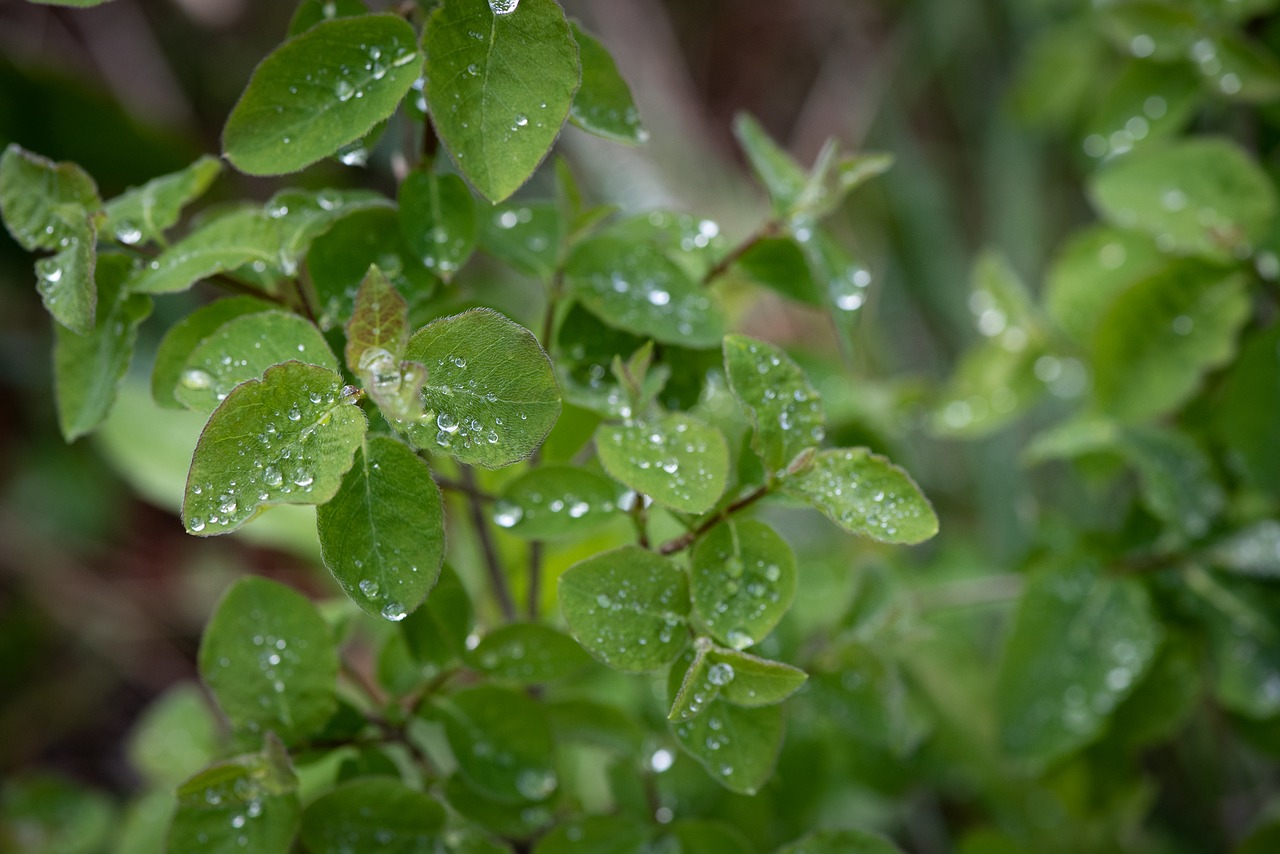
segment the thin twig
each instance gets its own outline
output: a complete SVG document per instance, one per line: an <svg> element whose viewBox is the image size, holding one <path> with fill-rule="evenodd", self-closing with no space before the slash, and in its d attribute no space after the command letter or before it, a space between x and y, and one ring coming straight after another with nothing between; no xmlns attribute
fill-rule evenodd
<svg viewBox="0 0 1280 854"><path fill-rule="evenodd" d="M476 486L474 473L470 466L462 465L459 471L467 494L470 514L474 530L482 551L493 591L505 620L512 623L516 617L516 610L506 577L489 526L489 521L484 509L480 493Z"/></svg>
<svg viewBox="0 0 1280 854"><path fill-rule="evenodd" d="M744 255L762 241L777 234L782 226L775 220L771 219L761 226L722 258L706 272L702 280L703 286L708 285L723 274Z"/></svg>
<svg viewBox="0 0 1280 854"><path fill-rule="evenodd" d="M491 503L497 500L496 496L474 486L474 481L469 482L453 480L433 473L434 480L439 488L445 491L450 491L465 495L476 500Z"/></svg>
<svg viewBox="0 0 1280 854"><path fill-rule="evenodd" d="M386 698L380 688L375 684L360 670L345 657L340 657L340 667L342 672L361 690L376 707L381 708L386 704Z"/></svg>
<svg viewBox="0 0 1280 854"><path fill-rule="evenodd" d="M647 516L644 495L637 492L635 498L632 513L633 520L636 528L638 545L645 549L649 549L651 545L649 540L647 524Z"/></svg>
<svg viewBox="0 0 1280 854"><path fill-rule="evenodd" d="M540 610L543 544L539 541L532 541L529 545L529 587L526 605L526 612L528 619L535 622L539 619Z"/></svg>
<svg viewBox="0 0 1280 854"><path fill-rule="evenodd" d="M721 522L738 512L752 505L770 493L772 488L770 484L764 484L749 494L733 502L717 513L708 518L695 528L664 543L657 550L659 554L667 555L679 552L690 546L702 535Z"/></svg>

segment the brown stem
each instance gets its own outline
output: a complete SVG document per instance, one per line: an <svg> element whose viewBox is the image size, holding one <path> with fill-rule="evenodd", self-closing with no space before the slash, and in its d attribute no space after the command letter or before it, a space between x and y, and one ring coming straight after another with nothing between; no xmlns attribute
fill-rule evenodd
<svg viewBox="0 0 1280 854"><path fill-rule="evenodd" d="M376 707L381 708L385 705L386 697L378 686L364 673L343 656L340 660L340 669L368 698Z"/></svg>
<svg viewBox="0 0 1280 854"><path fill-rule="evenodd" d="M750 506L769 494L772 488L770 484L764 484L752 492L733 502L717 513L708 518L695 528L664 543L657 550L659 554L667 555L679 552L690 546L702 535L721 522L738 512Z"/></svg>
<svg viewBox="0 0 1280 854"><path fill-rule="evenodd" d="M635 502L632 511L633 520L637 531L638 545L648 550L651 546L648 534L647 523L647 516L645 504L645 496L637 492L635 496Z"/></svg>
<svg viewBox="0 0 1280 854"><path fill-rule="evenodd" d="M529 620L536 622L539 618L541 592L543 544L539 541L532 541L529 546L529 587L526 605L526 613Z"/></svg>
<svg viewBox="0 0 1280 854"><path fill-rule="evenodd" d="M478 501L491 503L497 500L495 496L474 486L474 479L470 482L453 480L433 473L434 480L440 489L460 493Z"/></svg>
<svg viewBox="0 0 1280 854"><path fill-rule="evenodd" d="M769 220L717 262L704 276L702 280L703 285L709 285L716 279L722 275L744 255L762 241L777 234L780 229L780 224L775 220Z"/></svg>
<svg viewBox="0 0 1280 854"><path fill-rule="evenodd" d="M459 470L467 495L471 521L481 548L492 588L506 622L513 622L516 617L516 609L489 525L489 521L484 509L480 493L476 486L474 472L470 466L462 465Z"/></svg>

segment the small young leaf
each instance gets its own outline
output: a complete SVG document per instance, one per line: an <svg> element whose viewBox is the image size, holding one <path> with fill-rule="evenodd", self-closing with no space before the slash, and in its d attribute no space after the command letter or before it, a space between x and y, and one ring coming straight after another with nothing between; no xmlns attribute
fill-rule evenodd
<svg viewBox="0 0 1280 854"><path fill-rule="evenodd" d="M425 365L428 375L421 394L426 406L425 417L409 425L408 435L420 448L440 449L464 463L496 469L530 456L553 426L560 410L560 396L550 361L532 333L492 309L475 309L430 323L410 337L405 359Z"/></svg>
<svg viewBox="0 0 1280 854"><path fill-rule="evenodd" d="M882 837L860 830L818 830L779 849L775 854L902 854L901 849Z"/></svg>
<svg viewBox="0 0 1280 854"><path fill-rule="evenodd" d="M1035 572L1022 599L1009 636L999 674L998 703L1004 745L1016 756L1041 763L1063 756L1096 738L1104 726L1109 713L1132 689L1150 665L1163 631L1154 619L1145 589L1134 580L1106 578L1087 562L1075 562Z"/></svg>
<svg viewBox="0 0 1280 854"><path fill-rule="evenodd" d="M555 768L554 745L543 707L522 692L488 685L464 689L437 702L451 749L458 761L460 772L477 791L499 801L513 803L542 801L554 793L560 783Z"/></svg>
<svg viewBox="0 0 1280 854"><path fill-rule="evenodd" d="M246 264L258 262L268 266L278 266L281 256L281 237L278 223L261 210L254 208L245 208L225 214L203 224L146 265L130 285L131 291L147 293L168 293L186 290L198 281L218 273L224 273Z"/></svg>
<svg viewBox="0 0 1280 854"><path fill-rule="evenodd" d="M139 187L133 188L108 202L105 208L107 219L102 230L120 243L133 245L164 240L164 232L178 222L184 207L199 198L221 173L221 162L214 157L203 156L185 169L156 178Z"/></svg>
<svg viewBox="0 0 1280 854"><path fill-rule="evenodd" d="M371 776L351 780L326 793L308 805L302 816L301 838L308 851L314 854L343 854L354 851L376 851L388 854L412 854L432 849L445 822L445 812L442 806L428 795L410 788L398 780L389 777Z"/></svg>
<svg viewBox="0 0 1280 854"><path fill-rule="evenodd" d="M318 366L336 373L340 368L324 337L309 320L285 311L269 310L234 317L215 330L192 349L183 365L174 395L186 408L207 413L212 411L243 381L261 377L269 367L292 360Z"/></svg>
<svg viewBox="0 0 1280 854"><path fill-rule="evenodd" d="M784 481L784 490L809 502L846 531L886 543L913 544L929 539L938 532L938 520L929 502L906 472L886 459L863 448L824 450L818 453L809 467Z"/></svg>
<svg viewBox="0 0 1280 854"><path fill-rule="evenodd" d="M420 168L409 174L401 184L399 194L400 228L406 243L426 267L448 281L467 261L477 243L478 223L474 200L464 181L455 175L434 173Z"/></svg>
<svg viewBox="0 0 1280 854"><path fill-rule="evenodd" d="M523 684L539 684L569 677L591 665L593 661L573 639L554 629L540 624L510 624L497 628L483 637L475 648L467 653L466 660L473 667L496 678Z"/></svg>
<svg viewBox="0 0 1280 854"><path fill-rule="evenodd" d="M289 362L268 369L261 380L249 380L236 387L211 416L194 451L183 504L183 518L187 531L204 537L234 531L271 504L324 504L335 495L368 426L362 410L342 396L341 376L327 369L298 362Z"/></svg>
<svg viewBox="0 0 1280 854"><path fill-rule="evenodd" d="M626 672L644 672L658 669L672 661L687 644L686 616L689 610L688 585L684 574L668 559L636 546L626 546L588 559L571 566L559 579L559 596L562 609L572 635L589 653L608 666Z"/></svg>
<svg viewBox="0 0 1280 854"><path fill-rule="evenodd" d="M1105 226L1095 226L1074 234L1060 249L1048 273L1045 297L1046 308L1061 327L1075 342L1084 344L1089 341L1110 302L1132 284L1154 273L1167 263L1167 257L1162 255L1151 238L1144 234Z"/></svg>
<svg viewBox="0 0 1280 854"><path fill-rule="evenodd" d="M756 644L771 632L791 605L797 582L795 559L790 546L764 522L748 520L725 520L699 541L691 556L691 587L694 608L712 636L733 648L742 649Z"/></svg>
<svg viewBox="0 0 1280 854"><path fill-rule="evenodd" d="M531 470L507 485L493 509L495 524L522 538L538 540L576 536L596 528L616 517L624 498L624 492L614 481L588 470L568 465L543 465Z"/></svg>
<svg viewBox="0 0 1280 854"><path fill-rule="evenodd" d="M1236 337L1250 315L1250 303L1243 278L1219 268L1188 260L1171 265L1134 285L1115 299L1101 320L1094 338L1093 354L1096 399L1103 410L1124 421L1139 421L1157 417L1175 408L1195 391L1207 371L1223 364L1234 354Z"/></svg>
<svg viewBox="0 0 1280 854"><path fill-rule="evenodd" d="M366 388L380 384L379 374L385 373L388 366L394 368L404 352L408 342L408 305L377 266L370 268L355 298L353 312L345 328L346 338L345 358L348 369L362 380Z"/></svg>
<svg viewBox="0 0 1280 854"><path fill-rule="evenodd" d="M681 413L671 413L651 419L616 425L602 425L596 432L596 448L601 464L610 475L639 493L650 496L655 502L687 513L703 513L711 509L719 499L727 483L729 463L727 445L720 431L702 421Z"/></svg>
<svg viewBox="0 0 1280 854"><path fill-rule="evenodd" d="M768 473L781 472L800 451L819 445L824 437L824 417L820 397L803 372L781 349L767 343L739 335L727 335L723 342L725 373L734 396L746 411L754 429L752 447L761 458Z"/></svg>
<svg viewBox="0 0 1280 854"><path fill-rule="evenodd" d="M483 196L496 203L508 197L528 179L550 149L568 115L580 77L578 50L563 12L554 0L525 0L521 3L488 3L483 0L448 0L429 19L423 41L430 68L425 93L438 135L464 175Z"/></svg>
<svg viewBox="0 0 1280 854"><path fill-rule="evenodd" d="M573 35L579 49L582 71L582 82L573 99L570 115L571 121L580 128L601 137L622 143L635 144L646 141L648 134L641 125L629 86L619 72L613 58L602 44L587 32L575 20L572 24Z"/></svg>
<svg viewBox="0 0 1280 854"><path fill-rule="evenodd" d="M172 787L194 774L214 759L220 750L219 725L200 688L192 682L180 682L169 688L149 706L131 732L127 746L130 763L147 781L157 786Z"/></svg>
<svg viewBox="0 0 1280 854"><path fill-rule="evenodd" d="M445 541L443 502L426 463L401 442L389 437L369 436L365 440L335 497L317 510L317 525L323 560L348 595L367 613L396 622L420 605L437 580L444 555Z"/></svg>
<svg viewBox="0 0 1280 854"><path fill-rule="evenodd" d="M336 649L328 627L310 600L282 584L258 577L243 577L230 587L217 605L202 637L199 655L200 674L235 730L257 734L272 732L289 744L303 739L322 728L337 707L335 683L338 666Z"/></svg>
<svg viewBox="0 0 1280 854"><path fill-rule="evenodd" d="M1276 193L1266 175L1244 150L1226 139L1200 138L1115 160L1096 175L1090 186L1090 196L1104 217L1122 227L1134 227L1153 235L1161 249L1229 261L1264 235L1276 212Z"/></svg>
<svg viewBox="0 0 1280 854"><path fill-rule="evenodd" d="M806 186L808 179L807 172L774 142L755 119L746 113L740 113L734 120L734 134L747 156L753 170L772 200L775 213L785 215L790 213Z"/></svg>
<svg viewBox="0 0 1280 854"><path fill-rule="evenodd" d="M479 216L479 242L482 249L525 275L544 281L550 280L556 268L557 259L566 228L563 217L557 205L547 202L498 205Z"/></svg>
<svg viewBox="0 0 1280 854"><path fill-rule="evenodd" d="M750 708L776 704L782 702L802 687L809 677L803 671L787 664L762 658L735 650L714 649L708 656L710 664L708 675L720 683L719 696L731 704Z"/></svg>
<svg viewBox="0 0 1280 854"><path fill-rule="evenodd" d="M95 270L98 318L92 330L86 335L77 334L59 326L55 328L54 373L59 422L63 436L70 442L93 431L107 416L116 398L117 387L127 370L133 354L138 327L151 311L150 297L129 294L124 287L132 268L130 260L122 255L113 254L100 257Z"/></svg>
<svg viewBox="0 0 1280 854"><path fill-rule="evenodd" d="M661 342L693 347L710 347L719 343L724 331L724 321L712 297L679 266L652 246L608 234L579 242L565 264L565 281L571 292L590 310L610 325Z"/></svg>
<svg viewBox="0 0 1280 854"><path fill-rule="evenodd" d="M341 18L321 22L280 46L259 64L229 117L223 135L224 154L240 171L255 175L275 175L295 172L335 152L341 146L360 138L379 122L391 115L422 69L414 29L399 16L383 14Z"/></svg>
<svg viewBox="0 0 1280 854"><path fill-rule="evenodd" d="M196 347L226 323L241 316L276 309L275 304L252 297L243 296L221 299L201 307L169 328L157 350L151 383L153 397L160 406L171 409L185 408L176 395L187 360Z"/></svg>
<svg viewBox="0 0 1280 854"><path fill-rule="evenodd" d="M178 806L168 833L168 851L251 851L257 854L287 854L291 848L301 812L298 793L298 779L278 743L269 741L264 753L243 755L214 764L187 780L177 788Z"/></svg>

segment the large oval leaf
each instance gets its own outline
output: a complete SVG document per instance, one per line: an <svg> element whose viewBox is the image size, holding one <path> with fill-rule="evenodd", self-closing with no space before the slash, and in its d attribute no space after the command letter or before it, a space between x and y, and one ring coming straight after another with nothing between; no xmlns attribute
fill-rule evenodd
<svg viewBox="0 0 1280 854"><path fill-rule="evenodd" d="M679 413L670 413L657 418L618 425L602 425L596 433L597 454L605 470L616 479L661 504L683 512L700 513L710 510L723 493L728 477L728 451L723 435L715 428L695 418Z"/></svg>
<svg viewBox="0 0 1280 854"><path fill-rule="evenodd" d="M824 437L824 418L820 397L803 372L782 350L767 343L739 335L727 335L723 342L725 371L733 394L749 415L754 429L753 448L764 462L768 472L779 472L802 450L819 445Z"/></svg>
<svg viewBox="0 0 1280 854"><path fill-rule="evenodd" d="M301 812L298 793L298 780L278 742L269 742L265 752L236 757L210 766L180 785L177 790L177 808L168 832L167 850L189 852L251 851L255 854L286 854L291 848Z"/></svg>
<svg viewBox="0 0 1280 854"><path fill-rule="evenodd" d="M796 586L795 558L789 545L768 524L755 520L728 520L714 528L699 542L692 554L691 583L694 607L711 635L735 649L744 649L757 643L771 632L791 605Z"/></svg>
<svg viewBox="0 0 1280 854"><path fill-rule="evenodd" d="M244 315L275 309L275 304L254 297L242 296L217 300L199 308L169 328L157 349L151 382L152 394L157 404L165 408L180 409L184 406L175 396L188 357L197 346L230 320Z"/></svg>
<svg viewBox="0 0 1280 854"><path fill-rule="evenodd" d="M552 735L543 707L522 692L488 685L466 688L436 704L442 715L446 734L462 775L478 791L498 801L513 803L546 800L558 787Z"/></svg>
<svg viewBox="0 0 1280 854"><path fill-rule="evenodd" d="M301 838L308 851L314 854L343 854L354 851L377 851L386 854L412 854L433 849L437 832L444 827L445 814L443 807L428 795L410 788L395 778L370 776L356 779L341 785L312 802L302 815Z"/></svg>
<svg viewBox="0 0 1280 854"><path fill-rule="evenodd" d="M642 126L628 85L619 72L613 58L602 44L580 27L577 22L572 22L573 34L579 48L582 70L582 84L573 99L570 117L575 125L593 134L618 142L634 144L644 142L649 136Z"/></svg>
<svg viewBox="0 0 1280 854"><path fill-rule="evenodd" d="M519 536L530 539L552 539L579 535L606 523L617 516L624 493L623 489L610 479L594 472L566 465L544 465L531 470L506 486L501 497L494 505L494 521L500 526Z"/></svg>

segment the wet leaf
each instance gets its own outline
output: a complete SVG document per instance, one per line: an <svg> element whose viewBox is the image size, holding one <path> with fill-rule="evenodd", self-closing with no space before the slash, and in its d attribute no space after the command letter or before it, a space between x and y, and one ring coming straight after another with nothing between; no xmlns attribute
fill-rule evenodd
<svg viewBox="0 0 1280 854"><path fill-rule="evenodd" d="M164 241L164 233L179 221L183 208L203 195L221 172L221 162L214 157L202 156L185 169L155 178L139 187L133 188L109 201L105 208L107 219L101 231L121 243L129 245Z"/></svg>
<svg viewBox="0 0 1280 854"><path fill-rule="evenodd" d="M650 419L615 425L602 425L596 432L596 448L601 464L611 476L637 492L651 497L655 502L685 512L703 514L714 506L724 491L728 475L728 451L723 435L715 428L693 417L680 413L670 413Z"/></svg>
<svg viewBox="0 0 1280 854"><path fill-rule="evenodd" d="M520 537L535 540L564 538L583 534L615 519L625 503L625 491L609 478L581 468L565 465L543 465L531 470L507 485L493 509L493 518L497 525Z"/></svg>
<svg viewBox="0 0 1280 854"><path fill-rule="evenodd" d="M375 851L391 854L415 854L432 847L445 822L445 812L442 806L428 795L410 788L392 777L366 777L347 781L308 804L302 816L301 838L308 851L314 854L345 854L352 851Z"/></svg>
<svg viewBox="0 0 1280 854"><path fill-rule="evenodd" d="M399 194L400 228L407 244L427 268L448 281L466 262L477 244L478 222L474 199L464 181L455 175L435 173L420 169L409 174L401 184Z"/></svg>
<svg viewBox="0 0 1280 854"><path fill-rule="evenodd" d="M710 633L718 640L736 649L744 649L757 643L770 633L791 605L797 583L795 559L790 546L764 522L749 520L727 520L714 528L697 543L691 557L691 587L694 608Z"/></svg>
<svg viewBox="0 0 1280 854"><path fill-rule="evenodd" d="M582 73L582 84L574 96L570 113L570 120L580 128L601 137L617 142L633 144L645 142L648 134L641 125L629 86L620 74L612 57L601 43L581 28L577 22L571 22L573 36L579 48Z"/></svg>
<svg viewBox="0 0 1280 854"><path fill-rule="evenodd" d="M152 395L158 405L171 409L185 408L175 395L181 380L184 367L192 351L227 322L244 315L276 309L275 304L252 297L244 296L221 299L200 307L170 327L161 341L156 356L151 381Z"/></svg>
<svg viewBox="0 0 1280 854"><path fill-rule="evenodd" d="M554 758L554 748L550 728L541 705L522 692L488 685L465 688L436 702L450 746L462 775L478 792L496 800L508 803L535 802L545 800L555 792L559 784Z"/></svg>
<svg viewBox="0 0 1280 854"><path fill-rule="evenodd" d="M534 203L496 205L479 216L479 242L482 249L525 275L545 281L551 278L556 268L557 259L566 226L558 206L553 203Z"/></svg>
<svg viewBox="0 0 1280 854"><path fill-rule="evenodd" d="M466 657L471 666L495 678L523 684L537 684L558 680L574 675L592 664L592 660L572 638L550 627L534 623L513 623L497 628L485 635L474 649L469 651Z"/></svg>
<svg viewBox="0 0 1280 854"><path fill-rule="evenodd" d="M130 285L131 291L143 293L170 293L186 290L198 281L220 273L226 273L246 264L259 263L265 268L278 265L281 258L281 234L278 222L257 208L243 208L222 215L201 225L146 265Z"/></svg>
<svg viewBox="0 0 1280 854"><path fill-rule="evenodd" d="M779 347L741 335L727 335L724 340L725 371L731 390L750 418L754 431L752 446L770 473L780 472L803 450L820 445L824 435L824 417L820 397L803 372Z"/></svg>

